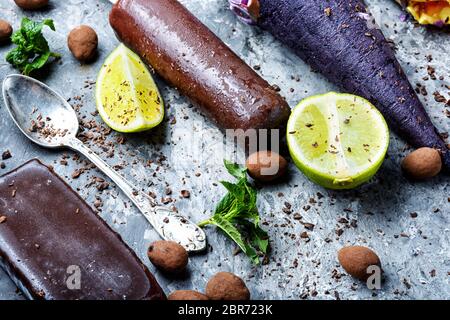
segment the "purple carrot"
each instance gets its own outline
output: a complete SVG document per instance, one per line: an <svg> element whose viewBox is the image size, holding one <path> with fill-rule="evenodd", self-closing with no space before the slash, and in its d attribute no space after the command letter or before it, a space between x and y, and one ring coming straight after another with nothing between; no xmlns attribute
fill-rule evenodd
<svg viewBox="0 0 450 320"><path fill-rule="evenodd" d="M441 151L446 169L450 170L450 150L435 128L398 62L390 45L386 40L381 31L368 21L367 9L362 0L259 0L259 16L256 21L259 26L269 31L282 42L289 46L306 62L314 69L321 72L332 82L339 86L345 91L364 97L376 105L394 130L414 147L433 147Z"/></svg>

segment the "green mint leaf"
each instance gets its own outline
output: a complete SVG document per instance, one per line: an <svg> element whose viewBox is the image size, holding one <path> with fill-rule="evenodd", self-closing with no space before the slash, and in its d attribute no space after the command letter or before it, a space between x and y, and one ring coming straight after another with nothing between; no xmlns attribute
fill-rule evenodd
<svg viewBox="0 0 450 320"><path fill-rule="evenodd" d="M243 202L245 199L246 193L245 195L246 190L241 185L235 184L228 182L225 181L221 181L221 183L228 191L237 201Z"/></svg>
<svg viewBox="0 0 450 320"><path fill-rule="evenodd" d="M269 244L269 237L267 233L267 232L258 226L252 225L249 232L250 241L254 247L258 248L259 250L265 254L269 253L268 252Z"/></svg>
<svg viewBox="0 0 450 320"><path fill-rule="evenodd" d="M217 205L212 218L200 223L199 226L203 227L210 224L214 225L224 232L228 237L232 239L249 258L255 264L260 264L258 252L267 254L269 249L269 238L267 233L259 225L260 219L257 207L257 191L247 180L247 169L243 168L224 159L224 163L229 173L239 180L235 183L224 181L221 182L228 192Z"/></svg>
<svg viewBox="0 0 450 320"><path fill-rule="evenodd" d="M214 215L223 215L230 211L230 208L234 205L234 201L235 199L232 194L228 193L227 193L225 197L220 201L216 208Z"/></svg>
<svg viewBox="0 0 450 320"><path fill-rule="evenodd" d="M54 21L50 19L46 19L40 22L36 22L29 19L29 18L26 17L22 19L21 26L22 31L26 34L31 38L34 36L41 34L42 30L44 26L48 26L51 30L55 31Z"/></svg>
<svg viewBox="0 0 450 320"><path fill-rule="evenodd" d="M230 174L239 180L244 179L246 179L247 171L248 170L244 167L242 167L237 164L231 162L225 159L224 158L224 163L225 167Z"/></svg>
<svg viewBox="0 0 450 320"><path fill-rule="evenodd" d="M51 19L46 19L41 23L44 25L48 26L52 31L56 31L53 20Z"/></svg>
<svg viewBox="0 0 450 320"><path fill-rule="evenodd" d="M51 52L48 52L44 54L35 58L32 63L28 63L24 69L23 72L25 75L29 75L32 71L39 69L43 67L50 57Z"/></svg>
<svg viewBox="0 0 450 320"><path fill-rule="evenodd" d="M22 19L22 20L20 29L14 32L11 38L12 42L18 46L9 52L6 57L6 61L27 75L41 68L48 62L51 57L56 58L60 57L59 54L51 52L47 41L43 35L42 30L44 26L48 26L51 30L55 30L54 24L51 19L47 19L40 22L36 22L26 17Z"/></svg>
<svg viewBox="0 0 450 320"><path fill-rule="evenodd" d="M246 246L242 237L239 231L232 223L225 219L220 216L216 216L212 218L211 222L218 227L228 236L239 246L241 250L245 252L246 250Z"/></svg>
<svg viewBox="0 0 450 320"><path fill-rule="evenodd" d="M231 223L227 220L221 217L222 216L213 217L211 222L224 232L227 236L233 240L239 247L251 260L255 264L260 264L259 257L255 249L248 244L244 242L241 234L237 228Z"/></svg>
<svg viewBox="0 0 450 320"><path fill-rule="evenodd" d="M21 31L20 29L12 34L11 39L12 43L13 43L19 46L25 46L27 41L26 37L24 35Z"/></svg>
<svg viewBox="0 0 450 320"><path fill-rule="evenodd" d="M254 248L247 244L246 245L246 249L244 253L249 257L252 263L259 266L260 262L259 256Z"/></svg>
<svg viewBox="0 0 450 320"><path fill-rule="evenodd" d="M15 48L8 53L6 57L7 62L14 65L20 66L24 64L25 64L28 59L28 55L24 52L23 51L18 49L19 48Z"/></svg>

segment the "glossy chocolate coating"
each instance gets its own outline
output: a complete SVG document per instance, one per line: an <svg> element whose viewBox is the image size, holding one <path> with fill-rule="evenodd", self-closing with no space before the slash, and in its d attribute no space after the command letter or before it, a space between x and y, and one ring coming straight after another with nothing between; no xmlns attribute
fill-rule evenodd
<svg viewBox="0 0 450 320"><path fill-rule="evenodd" d="M284 99L264 80L225 45L222 41L176 0L121 0L113 7L110 17L110 23L118 36L124 43L137 53L149 64L170 84L199 105L205 113L223 129L270 129L284 127L291 111Z"/></svg>
<svg viewBox="0 0 450 320"><path fill-rule="evenodd" d="M0 216L6 217L6 221L0 224L0 262L28 298L54 300L95 299L165 299L165 296L155 279L134 253L108 225L94 213L84 200L50 169L37 160L33 160L0 178ZM81 273L81 288L77 290L69 290L67 283L74 269L67 269L71 266L78 266ZM72 283L71 288L77 287Z"/></svg>

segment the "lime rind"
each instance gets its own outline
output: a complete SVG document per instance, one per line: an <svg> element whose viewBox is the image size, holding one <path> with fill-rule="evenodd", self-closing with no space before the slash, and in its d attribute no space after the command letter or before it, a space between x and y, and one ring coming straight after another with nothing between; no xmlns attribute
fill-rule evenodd
<svg viewBox="0 0 450 320"><path fill-rule="evenodd" d="M300 102L293 110L287 126L287 140L292 159L298 168L311 180L326 188L335 189L352 189L368 181L381 167L389 145L389 130L383 116L371 103L364 99L350 94L342 94L331 92L326 94L307 98ZM352 150L353 154L344 147L346 139L357 141L359 134L367 136L363 138L368 139L370 133L374 133L376 145L368 146L361 154L370 154L369 161L361 161L361 156L356 158L357 150ZM355 121L356 133L350 128L343 130L343 119L340 117L346 103L358 109L353 113L359 115ZM319 124L314 137L307 129L298 130L299 123L304 125L309 121ZM321 144L308 139L321 140ZM323 142L329 150L324 152ZM325 119L326 124L321 123L321 119ZM316 115L319 110L322 116ZM319 132L327 137L319 136ZM333 137L337 137L337 141L333 141ZM300 139L298 134L304 134ZM315 109L315 114L310 111ZM309 119L312 114L314 119ZM349 110L349 114L354 111Z"/></svg>
<svg viewBox="0 0 450 320"><path fill-rule="evenodd" d="M96 90L96 103L99 114L105 123L111 128L116 131L124 133L135 133L149 130L159 125L164 120L164 103L157 86L151 74L138 55L137 55L121 43L108 57L102 66L97 79ZM117 76L122 77L124 86L117 86L111 82L111 74L115 72L120 72ZM130 114L130 120L126 122L118 121L117 110L113 110L113 107L124 113ZM119 59L121 70L112 70L111 67L116 63L116 59ZM144 98L137 92L143 92L148 91L149 95ZM110 105L107 111L108 99L116 104ZM147 108L144 113L143 108Z"/></svg>

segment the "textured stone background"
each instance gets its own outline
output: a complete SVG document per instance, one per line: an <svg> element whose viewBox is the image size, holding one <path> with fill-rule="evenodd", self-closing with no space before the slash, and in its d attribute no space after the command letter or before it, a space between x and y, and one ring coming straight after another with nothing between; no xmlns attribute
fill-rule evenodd
<svg viewBox="0 0 450 320"><path fill-rule="evenodd" d="M188 277L181 279L170 279L157 272L147 260L146 251L148 243L158 238L145 220L114 186L100 193L94 185L85 187L95 177L104 177L93 168L74 181L71 177L72 171L85 165L84 160L69 160L68 166L59 165L63 152L46 151L28 142L14 126L0 101L0 151L11 150L13 158L5 161L6 166L1 175L34 156L53 166L92 205L98 196L104 203L99 214L117 230L154 273L167 293L176 289L192 289L203 290L209 277L221 270L234 272L245 279L255 299L297 299L301 298L324 299L423 299L450 298L450 234L449 230L450 192L448 176L442 176L426 183L410 183L401 174L398 163L408 149L402 141L393 136L388 158L374 180L355 191L341 192L327 191L309 181L291 164L288 178L280 184L260 188L259 206L272 240L273 253L269 265L253 267L243 255L233 255L234 245L213 229L206 230L211 247L210 253L191 257ZM225 190L214 182L230 178L223 169L221 159L233 155L224 153L223 135L183 97L158 79L167 107L167 121L155 130L140 135L126 135L124 144L115 143L120 134L112 133L105 138L115 147L114 156L105 160L112 165L127 163L122 173L140 187L164 197L168 185L172 190L173 205L196 221L206 218ZM80 119L102 123L99 117L91 114L95 109L93 86L84 81L94 81L102 62L118 43L108 23L107 16L111 5L105 1L53 1L49 10L35 13L24 13L9 0L0 0L0 18L8 20L17 28L24 15L37 19L51 17L56 21L57 33L46 32L52 48L62 54L63 59L38 77L68 98L74 106L80 105ZM335 88L269 35L257 29L243 25L228 11L225 2L220 0L183 0L184 4L190 9L250 65L261 67L259 73L271 83L278 85L292 107L306 96L327 92ZM444 105L434 101L432 93L438 89L449 98L444 86L450 84L450 34L440 31L414 27L411 21L400 22L400 9L391 1L369 0L369 5L386 35L397 45L399 58L412 82L425 84L429 94L421 98L440 131L449 131L449 119L444 116ZM336 251L346 244L361 244L374 248L381 258L386 275L382 290L372 292L343 273L336 260ZM100 57L94 64L82 66L72 58L65 44L67 35L71 28L80 24L89 24L97 29L100 39ZM22 299L21 295L5 274L0 270L0 299ZM301 213L304 222L315 223L315 231L309 231L310 241L301 240L299 236L306 228L293 218L293 213ZM13 71L3 60L10 46L0 47L0 80ZM427 64L435 67L438 76L444 76L444 80L424 81ZM357 220L357 227L338 222L343 217ZM292 214L283 213L284 202L292 204ZM191 191L191 199L181 199L180 190ZM94 150L107 154L95 142L88 141ZM336 229L343 229L343 234L337 237ZM426 58L429 54L434 58L430 63ZM409 216L416 211L417 219ZM310 205L308 212L302 208Z"/></svg>

